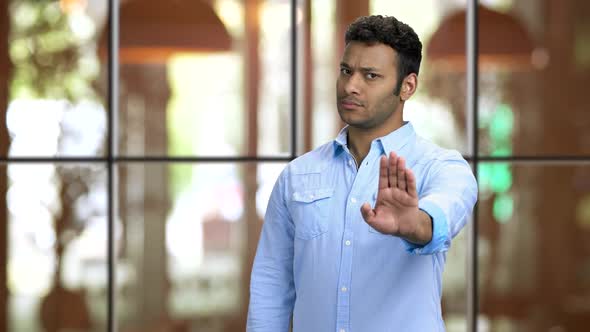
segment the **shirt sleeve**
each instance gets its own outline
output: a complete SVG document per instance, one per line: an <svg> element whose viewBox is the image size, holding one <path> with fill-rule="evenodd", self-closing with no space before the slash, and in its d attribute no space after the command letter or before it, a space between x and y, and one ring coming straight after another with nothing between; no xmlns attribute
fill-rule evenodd
<svg viewBox="0 0 590 332"><path fill-rule="evenodd" d="M478 190L477 183L469 165L458 152L453 151L446 154L445 158L435 160L430 170L425 176L419 200L419 208L430 216L432 220L433 232L432 240L425 245L418 245L404 240L407 251L414 254L427 255L447 251L451 243L451 239L455 237L465 225L470 218L474 206L477 200Z"/></svg>
<svg viewBox="0 0 590 332"><path fill-rule="evenodd" d="M284 192L285 172L284 170L276 183L271 194L267 208L260 238L252 270L250 288L250 298L247 322L247 332L288 332L295 299L295 293L293 275L294 226L286 205Z"/></svg>

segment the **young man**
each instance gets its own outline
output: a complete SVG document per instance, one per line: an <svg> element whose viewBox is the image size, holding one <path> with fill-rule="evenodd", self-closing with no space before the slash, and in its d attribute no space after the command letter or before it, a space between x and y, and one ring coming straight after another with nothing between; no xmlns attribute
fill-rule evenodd
<svg viewBox="0 0 590 332"><path fill-rule="evenodd" d="M359 18L348 27L337 85L337 106L340 117L347 125L334 140L292 161L281 174L271 195L252 272L247 332L288 332L292 314L294 332L370 332L391 331L418 332L445 331L441 313L442 272L451 240L464 226L477 199L477 185L469 166L458 152L443 149L418 136L410 123L402 121L404 104L417 90L422 44L412 28L392 17L371 16Z"/></svg>

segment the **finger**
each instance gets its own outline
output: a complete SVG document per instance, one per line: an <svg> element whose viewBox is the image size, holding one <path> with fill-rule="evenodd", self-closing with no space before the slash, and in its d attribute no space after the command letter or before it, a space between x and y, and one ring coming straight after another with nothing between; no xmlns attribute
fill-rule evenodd
<svg viewBox="0 0 590 332"><path fill-rule="evenodd" d="M388 161L386 156L381 156L380 160L379 181L379 189L385 189L389 187L388 171L388 167L387 165Z"/></svg>
<svg viewBox="0 0 590 332"><path fill-rule="evenodd" d="M390 152L389 159L389 171L388 175L389 181L389 185L391 188L395 188L398 186L397 169L397 157L395 153L394 152Z"/></svg>
<svg viewBox="0 0 590 332"><path fill-rule="evenodd" d="M406 173L407 191L410 196L414 198L418 196L417 193L416 182L416 178L412 171L410 169L406 169Z"/></svg>
<svg viewBox="0 0 590 332"><path fill-rule="evenodd" d="M372 221L375 215L375 214L369 203L365 203L361 206L360 210L363 217L366 222L369 223Z"/></svg>
<svg viewBox="0 0 590 332"><path fill-rule="evenodd" d="M405 160L401 157L398 158L397 169L397 186L400 190L405 191L407 187L406 178Z"/></svg>

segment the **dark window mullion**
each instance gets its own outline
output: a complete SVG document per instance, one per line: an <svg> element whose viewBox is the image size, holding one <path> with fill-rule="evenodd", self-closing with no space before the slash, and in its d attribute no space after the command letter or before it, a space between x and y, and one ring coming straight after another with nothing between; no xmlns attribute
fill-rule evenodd
<svg viewBox="0 0 590 332"><path fill-rule="evenodd" d="M116 197L115 193L116 183L116 172L114 158L117 154L116 125L116 119L118 114L119 96L119 25L119 0L109 0L108 5L109 54L108 59L108 110L107 115L108 119L107 138L107 191L108 195L107 204L108 213L107 242L107 332L113 332L117 331L115 304L115 294L116 284L115 272L116 263L114 235L114 229L116 217Z"/></svg>
<svg viewBox="0 0 590 332"><path fill-rule="evenodd" d="M471 120L467 125L472 157L470 158L473 164L473 170L475 178L478 179L478 156L479 152L478 145L478 32L478 17L477 12L478 4L478 0L471 0L467 2L466 30L467 62L467 118ZM477 332L478 302L478 256L477 252L478 240L478 207L476 203L472 216L471 231L468 236L468 250L467 265L468 269L467 310L467 315L468 331L473 332Z"/></svg>
<svg viewBox="0 0 590 332"><path fill-rule="evenodd" d="M297 123L297 105L298 91L297 87L298 81L297 73L298 68L297 63L298 46L297 21L297 0L291 0L291 17L291 82L290 90L291 94L290 116L291 122L291 140L290 144L291 150L291 159L295 159L297 156L297 132L298 128Z"/></svg>

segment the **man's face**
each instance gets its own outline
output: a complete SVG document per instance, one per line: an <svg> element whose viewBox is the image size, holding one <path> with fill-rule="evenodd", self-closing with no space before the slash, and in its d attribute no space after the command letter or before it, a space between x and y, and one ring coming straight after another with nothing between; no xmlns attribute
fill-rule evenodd
<svg viewBox="0 0 590 332"><path fill-rule="evenodd" d="M350 42L346 47L341 60L340 71L337 81L337 106L339 114L342 120L349 125L361 129L372 129L383 125L387 122L392 120L392 116L400 104L400 96L394 94L397 84L397 67L398 61L396 52L387 45L379 43L370 45L359 42Z"/></svg>

